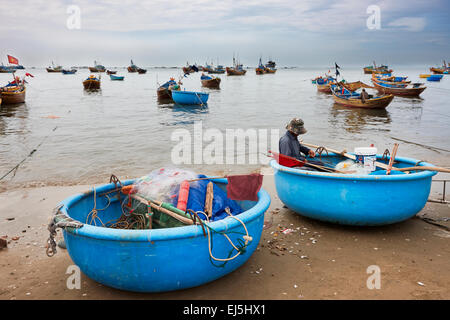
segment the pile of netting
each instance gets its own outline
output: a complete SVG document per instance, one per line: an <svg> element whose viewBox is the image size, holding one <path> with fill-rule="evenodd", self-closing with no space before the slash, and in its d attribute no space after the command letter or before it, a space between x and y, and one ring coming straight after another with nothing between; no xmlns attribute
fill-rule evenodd
<svg viewBox="0 0 450 320"><path fill-rule="evenodd" d="M96 203L92 212L88 215L86 223L97 225L97 220L103 227L125 229L152 229L176 227L195 224L202 224L200 220L207 221L215 221L223 219L231 215L237 215L243 211L236 201L228 198L226 192L204 175L198 175L191 171L174 168L162 168L154 171L136 180L134 184L126 186L116 185L116 190L122 195L120 199L121 203L122 215L117 219L103 224L99 211L107 209L96 209ZM110 201L108 196L108 207Z"/></svg>

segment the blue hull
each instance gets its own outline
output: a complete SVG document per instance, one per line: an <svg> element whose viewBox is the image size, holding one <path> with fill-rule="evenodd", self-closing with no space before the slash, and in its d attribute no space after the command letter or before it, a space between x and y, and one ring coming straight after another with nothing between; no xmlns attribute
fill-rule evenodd
<svg viewBox="0 0 450 320"><path fill-rule="evenodd" d="M210 260L208 248L208 239L203 234L201 226L190 226L174 228L147 230L122 230L85 225L78 229L65 229L63 233L69 255L82 272L92 279L108 286L124 290L143 292L159 292L183 289L198 286L217 279L237 269L249 259L259 243L264 223L264 213L270 205L270 196L261 188L258 202L244 201L238 202L245 211L237 216L245 223L252 240L244 253L220 267L221 262ZM73 196L63 201L62 211L75 219L84 223L88 213L93 209L93 192ZM245 233L241 223L231 218L227 218L210 224L216 231L226 231L233 242L242 241L242 235L233 232ZM217 234L212 234L212 252L215 257L225 258L236 253L224 236ZM107 210L99 212L106 221L116 218L121 214L120 205L113 192L110 196L112 201ZM97 195L115 188L113 183L96 188ZM104 197L97 198L97 208L106 206L107 202ZM216 180L225 190L226 180ZM125 185L130 184L134 181L128 180Z"/></svg>
<svg viewBox="0 0 450 320"><path fill-rule="evenodd" d="M443 75L432 75L426 79L429 81L440 81L443 77Z"/></svg>
<svg viewBox="0 0 450 320"><path fill-rule="evenodd" d="M412 217L422 210L426 203L430 192L432 176L437 172L424 171L416 173L404 174L394 172L387 176L384 170L380 171L373 175L337 174L302 170L284 167L272 160L271 165L274 170L274 176L277 193L280 199L288 208L301 215L311 218L329 222L347 225L368 226L384 225L403 221ZM417 160L397 157L396 161L401 162L395 167L405 167L414 166ZM423 162L419 165L432 165ZM335 157L336 162L343 160ZM329 158L322 156L323 160Z"/></svg>
<svg viewBox="0 0 450 320"><path fill-rule="evenodd" d="M209 96L209 94L199 92L181 91L172 91L172 98L175 102L175 103L183 105L202 105L207 103Z"/></svg>
<svg viewBox="0 0 450 320"><path fill-rule="evenodd" d="M124 76L118 76L110 75L110 79L113 80L120 80L118 81L124 80Z"/></svg>

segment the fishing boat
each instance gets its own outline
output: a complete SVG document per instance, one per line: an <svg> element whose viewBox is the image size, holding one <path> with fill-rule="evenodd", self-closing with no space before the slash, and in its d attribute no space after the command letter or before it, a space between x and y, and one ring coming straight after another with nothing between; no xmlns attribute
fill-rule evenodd
<svg viewBox="0 0 450 320"><path fill-rule="evenodd" d="M429 75L431 76L427 77L427 81L431 81L438 82L443 78L443 74L435 74L433 75Z"/></svg>
<svg viewBox="0 0 450 320"><path fill-rule="evenodd" d="M189 65L188 61L186 66L182 68L184 74L190 74L196 72L200 71L199 70L197 66L195 65Z"/></svg>
<svg viewBox="0 0 450 320"><path fill-rule="evenodd" d="M100 89L100 87L101 83L100 78L96 78L94 75L90 75L87 79L83 81L83 85L85 90L96 90Z"/></svg>
<svg viewBox="0 0 450 320"><path fill-rule="evenodd" d="M25 101L26 91L26 87L22 84L20 85L10 85L3 87L0 88L0 99L2 104L4 105L15 104L24 103Z"/></svg>
<svg viewBox="0 0 450 320"><path fill-rule="evenodd" d="M384 82L391 83L408 84L412 82L408 80L405 79L409 78L407 76L403 77L393 76L383 76L375 74L372 74L372 79L373 79Z"/></svg>
<svg viewBox="0 0 450 320"><path fill-rule="evenodd" d="M227 75L232 76L241 76L246 74L246 70L243 69L243 65L236 61L235 57L233 55L233 66L231 67L226 67L226 69Z"/></svg>
<svg viewBox="0 0 450 320"><path fill-rule="evenodd" d="M138 68L134 63L132 59L130 62L130 66L127 67L128 72L130 73L134 73L138 72Z"/></svg>
<svg viewBox="0 0 450 320"><path fill-rule="evenodd" d="M62 66L55 66L52 60L52 66L50 66L46 68L47 72L51 73L62 72L63 69Z"/></svg>
<svg viewBox="0 0 450 320"><path fill-rule="evenodd" d="M64 74L74 74L78 71L76 69L66 70L68 69L63 69L61 72Z"/></svg>
<svg viewBox="0 0 450 320"><path fill-rule="evenodd" d="M179 91L181 90L180 83L177 83L174 78L170 78L170 80L158 87L157 92L157 96L159 100L169 100L173 101L172 96L172 91Z"/></svg>
<svg viewBox="0 0 450 320"><path fill-rule="evenodd" d="M390 68L386 65L382 65L377 67L375 61L373 61L373 65L364 67L363 70L365 74L374 74L372 73L381 74L386 74L392 72L392 69L388 69Z"/></svg>
<svg viewBox="0 0 450 320"><path fill-rule="evenodd" d="M421 83L414 83L409 85L403 84L390 84L372 80L374 85L378 91L387 94L392 94L395 96L404 96L411 97L418 96L427 88Z"/></svg>
<svg viewBox="0 0 450 320"><path fill-rule="evenodd" d="M333 77L329 76L325 77L327 78L319 77L316 80L316 85L317 89L319 92L331 94L331 85L335 83L335 79Z"/></svg>
<svg viewBox="0 0 450 320"><path fill-rule="evenodd" d="M203 87L219 89L220 87L221 79L217 77L212 77L202 74L200 79Z"/></svg>
<svg viewBox="0 0 450 320"><path fill-rule="evenodd" d="M124 80L124 76L118 76L111 74L110 75L110 79L113 80L121 81Z"/></svg>
<svg viewBox="0 0 450 320"><path fill-rule="evenodd" d="M260 57L258 67L255 68L255 71L257 75L261 75L266 73L266 69L264 65L262 64L262 60Z"/></svg>
<svg viewBox="0 0 450 320"><path fill-rule="evenodd" d="M266 73L272 74L276 72L277 70L275 66L276 66L276 63L274 61L270 60L269 60L267 64L264 66L265 70L265 74Z"/></svg>
<svg viewBox="0 0 450 320"><path fill-rule="evenodd" d="M406 173L392 170L390 175L386 175L386 171L379 168L370 174L348 174L308 171L301 168L291 168L281 165L273 159L270 163L274 171L275 186L279 198L288 208L300 215L319 220L345 225L368 226L386 225L403 221L415 216L426 204L430 191L432 177L438 172L430 171L413 171ZM433 165L409 158L395 157L395 167L400 168L415 166L431 166ZM321 160L330 164L335 165L343 160L342 156L329 150L327 155L322 154ZM386 163L382 159L382 155L377 155L378 162Z"/></svg>
<svg viewBox="0 0 450 320"><path fill-rule="evenodd" d="M264 189L260 189L257 201L235 201L243 211L235 216L240 220L230 217L208 223L208 231L203 225L193 224L180 227L147 229L141 230L106 228L89 223L89 211L95 204L103 209L100 216L106 220L116 220L122 216L122 201L124 196L113 182L85 192L71 196L59 204L51 225L56 224L63 228L63 234L68 253L74 264L78 266L84 274L95 281L117 289L140 292L163 292L184 289L202 285L220 278L239 268L252 256L260 241L264 224L264 214L270 204L270 197ZM226 192L227 179L217 179L213 181L217 187ZM245 251L237 252L229 242L236 243L246 243ZM212 255L218 258L227 257L229 261L216 261L211 258ZM135 181L129 180L120 184L127 187ZM195 270L195 275L188 271Z"/></svg>
<svg viewBox="0 0 450 320"><path fill-rule="evenodd" d="M211 65L206 64L206 66L202 67L202 68L201 70L205 72L209 72L208 73L214 70L213 66Z"/></svg>
<svg viewBox="0 0 450 320"><path fill-rule="evenodd" d="M207 73L214 74L224 74L226 72L225 68L221 65L219 65L211 71L210 71Z"/></svg>
<svg viewBox="0 0 450 320"><path fill-rule="evenodd" d="M108 70L106 71L107 75L113 75L117 73L117 71Z"/></svg>
<svg viewBox="0 0 450 320"><path fill-rule="evenodd" d="M209 97L209 94L200 92L182 91L172 91L172 99L173 99L175 103L182 105L206 105L207 102Z"/></svg>
<svg viewBox="0 0 450 320"><path fill-rule="evenodd" d="M90 72L105 72L106 70L106 69L103 65L99 64L98 65L96 61L94 61L94 67L89 67Z"/></svg>
<svg viewBox="0 0 450 320"><path fill-rule="evenodd" d="M369 95L369 99L361 99L361 94L354 91L348 90L345 85L340 86L336 85L332 85L331 90L334 100L336 103L346 107L358 108L371 109L384 109L390 104L394 97L392 94L377 96ZM370 88L374 88L366 85L359 87Z"/></svg>
<svg viewBox="0 0 450 320"><path fill-rule="evenodd" d="M3 63L0 67L0 73L14 73L16 70L17 69L11 66L4 66Z"/></svg>
<svg viewBox="0 0 450 320"><path fill-rule="evenodd" d="M419 78L427 78L431 76L431 74L421 74L420 73Z"/></svg>
<svg viewBox="0 0 450 320"><path fill-rule="evenodd" d="M142 68L138 68L137 72L139 73L137 74L144 74L148 71L147 70Z"/></svg>

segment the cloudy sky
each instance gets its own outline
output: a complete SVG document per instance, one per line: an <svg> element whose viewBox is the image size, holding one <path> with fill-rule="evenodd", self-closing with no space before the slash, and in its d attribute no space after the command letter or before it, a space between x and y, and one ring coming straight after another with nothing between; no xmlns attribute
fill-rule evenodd
<svg viewBox="0 0 450 320"><path fill-rule="evenodd" d="M179 66L189 62L203 64L207 59L230 65L233 53L239 54L242 63L251 66L256 65L260 55L265 60L271 56L282 66L318 66L329 65L336 61L346 65L365 65L374 60L380 63L395 64L441 64L443 59L450 61L450 2L446 0L342 0L338 1L318 0L147 0L17 0L14 10L0 10L0 61L6 63L6 53L19 58L21 63L27 66L47 66L52 60L65 66L80 65L92 65L94 59L107 66L126 66L132 57L137 64L144 66ZM371 14L366 11L371 4L380 7L380 29L369 29L366 24ZM80 29L70 29L67 25L74 26L77 14L69 10L73 4L80 10ZM6 0L0 0L2 7L6 5Z"/></svg>

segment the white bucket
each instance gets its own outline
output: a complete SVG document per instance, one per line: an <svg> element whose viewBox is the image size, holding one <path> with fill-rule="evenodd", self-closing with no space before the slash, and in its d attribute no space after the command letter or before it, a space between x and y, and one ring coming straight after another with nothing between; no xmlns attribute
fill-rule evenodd
<svg viewBox="0 0 450 320"><path fill-rule="evenodd" d="M359 147L354 149L356 160L363 165L364 168L367 172L371 172L375 171L376 167L375 163L376 161L377 148L373 147Z"/></svg>

